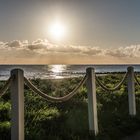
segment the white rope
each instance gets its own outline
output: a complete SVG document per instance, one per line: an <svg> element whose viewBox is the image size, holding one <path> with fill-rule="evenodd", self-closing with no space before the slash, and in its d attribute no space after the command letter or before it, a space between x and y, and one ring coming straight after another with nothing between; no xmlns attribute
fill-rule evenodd
<svg viewBox="0 0 140 140"><path fill-rule="evenodd" d="M135 73L134 72L134 77L136 82L138 85L139 86L140 86L140 82L139 82L137 77Z"/></svg>
<svg viewBox="0 0 140 140"><path fill-rule="evenodd" d="M120 87L124 82L126 79L128 74L126 73L123 78L115 87L111 88L106 87L98 78L96 75L96 78L97 84L105 90L108 91L114 91L118 89L119 87L120 89Z"/></svg>
<svg viewBox="0 0 140 140"><path fill-rule="evenodd" d="M84 77L73 91L66 95L62 97L53 97L46 94L39 90L36 86L32 84L30 80L29 80L25 77L24 76L24 81L25 83L33 92L38 94L45 99L52 102L63 102L68 100L76 94L77 90L79 90L80 87L84 84L87 79L87 78L86 74Z"/></svg>
<svg viewBox="0 0 140 140"><path fill-rule="evenodd" d="M0 89L0 97L2 97L6 92L10 85L12 80L13 80L13 77L10 77L6 82L4 86Z"/></svg>

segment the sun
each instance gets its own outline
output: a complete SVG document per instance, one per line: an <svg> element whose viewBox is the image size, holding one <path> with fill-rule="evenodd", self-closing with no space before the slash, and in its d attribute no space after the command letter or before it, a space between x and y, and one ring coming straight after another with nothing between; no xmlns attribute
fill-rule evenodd
<svg viewBox="0 0 140 140"><path fill-rule="evenodd" d="M66 35L66 28L64 24L60 21L56 21L52 23L49 27L49 31L51 38L55 39L56 40L60 40L64 39L64 38Z"/></svg>

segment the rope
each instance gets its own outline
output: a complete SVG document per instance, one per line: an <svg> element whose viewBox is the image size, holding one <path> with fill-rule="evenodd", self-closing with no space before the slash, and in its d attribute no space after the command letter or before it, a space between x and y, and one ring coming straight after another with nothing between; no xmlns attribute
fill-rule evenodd
<svg viewBox="0 0 140 140"><path fill-rule="evenodd" d="M4 86L0 89L0 97L2 97L6 92L9 87L11 82L13 79L13 77L10 77L6 82Z"/></svg>
<svg viewBox="0 0 140 140"><path fill-rule="evenodd" d="M103 85L102 81L101 83L97 76L95 76L97 83L97 84L105 90L108 91L114 91L118 89L124 82L127 77L128 73L126 73L123 78L120 82L121 83L117 83L119 84L117 85L113 88L109 88Z"/></svg>
<svg viewBox="0 0 140 140"><path fill-rule="evenodd" d="M139 86L140 86L140 82L139 82L137 77L135 73L134 72L134 77L136 82L138 85Z"/></svg>
<svg viewBox="0 0 140 140"><path fill-rule="evenodd" d="M45 99L52 102L63 102L68 100L76 94L77 90L79 90L80 87L84 84L87 79L87 78L86 74L84 77L73 91L66 95L62 97L53 97L46 94L39 90L36 86L32 84L30 80L29 80L25 77L24 76L24 81L25 83L33 92L38 94Z"/></svg>

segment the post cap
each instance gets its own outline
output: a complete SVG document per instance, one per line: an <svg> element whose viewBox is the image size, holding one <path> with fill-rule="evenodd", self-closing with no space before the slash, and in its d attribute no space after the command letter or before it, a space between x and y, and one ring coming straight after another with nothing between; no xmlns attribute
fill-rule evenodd
<svg viewBox="0 0 140 140"><path fill-rule="evenodd" d="M134 70L134 67L132 66L130 66L126 69L129 71Z"/></svg>
<svg viewBox="0 0 140 140"><path fill-rule="evenodd" d="M86 68L87 73L88 72L92 70L95 71L95 68L93 67L90 67Z"/></svg>
<svg viewBox="0 0 140 140"><path fill-rule="evenodd" d="M22 69L18 68L14 69L11 70L11 75L13 75L17 73L24 73L24 71Z"/></svg>

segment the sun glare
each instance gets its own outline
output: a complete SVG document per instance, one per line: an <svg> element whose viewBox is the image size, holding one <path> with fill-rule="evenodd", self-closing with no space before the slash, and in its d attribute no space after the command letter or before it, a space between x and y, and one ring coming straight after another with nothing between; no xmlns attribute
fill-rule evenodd
<svg viewBox="0 0 140 140"><path fill-rule="evenodd" d="M55 73L59 73L66 69L65 66L66 65L52 65L51 67L51 71Z"/></svg>
<svg viewBox="0 0 140 140"><path fill-rule="evenodd" d="M49 30L51 37L56 40L60 40L64 38L66 34L66 29L64 25L64 24L59 21L56 21L50 25Z"/></svg>

